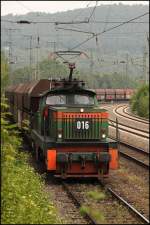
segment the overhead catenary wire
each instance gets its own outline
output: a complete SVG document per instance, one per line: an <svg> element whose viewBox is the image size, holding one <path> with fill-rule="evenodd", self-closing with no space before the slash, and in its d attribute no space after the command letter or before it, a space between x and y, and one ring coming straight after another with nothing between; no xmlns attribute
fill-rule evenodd
<svg viewBox="0 0 150 225"><path fill-rule="evenodd" d="M33 9L31 9L28 7L24 5L25 4L21 2L23 1L15 1L22 6L30 12L33 12Z"/></svg>
<svg viewBox="0 0 150 225"><path fill-rule="evenodd" d="M148 12L147 12L143 14L133 18L129 20L123 22L116 26L111 27L107 29L106 30L96 34L93 36L88 38L82 42L70 49L71 50L75 49L75 48L79 47L95 37L96 36L102 35L103 34L109 31L117 28L124 25L129 23L129 22L140 18L150 13Z"/></svg>
<svg viewBox="0 0 150 225"><path fill-rule="evenodd" d="M63 24L82 24L89 23L87 20L83 21L70 21L72 22L68 21L60 21L62 22L58 21L36 21L22 20L17 21L2 19L1 22L18 23L16 24L38 24L36 23L43 24L52 24L56 25Z"/></svg>
<svg viewBox="0 0 150 225"><path fill-rule="evenodd" d="M89 31L75 30L77 29L64 28L60 27L62 28L58 27L56 28L59 29L70 31L80 32L83 33L90 34L94 35L94 33Z"/></svg>
<svg viewBox="0 0 150 225"><path fill-rule="evenodd" d="M36 21L31 22L33 21L29 21L32 23L54 23L54 24L58 22L52 21L38 21L40 22ZM140 21L136 22L138 21L131 21L127 23L147 23L149 22ZM97 21L93 20L95 21L91 20L88 22L91 23L93 22L94 23L98 22L103 23L107 22L105 21ZM108 24L109 23L119 23L119 27L120 26L120 22L119 22L111 21L107 21ZM96 37L98 42L98 37L96 36L101 35L99 33L97 34L95 34L95 39ZM110 33L106 33L106 35L109 34L111 34L111 31ZM14 22L12 23L17 23L17 20L16 22L12 21ZM106 29L106 31L104 33L108 31ZM123 22L121 22L121 23L125 23ZM143 32L138 32L141 33ZM113 27L112 29L114 29ZM84 31L83 32L84 34Z"/></svg>
<svg viewBox="0 0 150 225"><path fill-rule="evenodd" d="M145 23L149 24L149 22L147 21L132 21L128 23L134 23L132 24L136 23L135 24ZM101 19L101 21L95 20L94 21L92 20L88 23L106 23L106 21L102 21ZM124 22L122 21L107 21L107 23L115 23L113 24L117 23L116 24Z"/></svg>
<svg viewBox="0 0 150 225"><path fill-rule="evenodd" d="M89 15L88 22L89 22L95 11L98 3L98 1L96 1L95 7L93 9L90 16Z"/></svg>
<svg viewBox="0 0 150 225"><path fill-rule="evenodd" d="M106 18L105 21L106 19L104 26L104 30L103 28L104 32L107 26L108 20L108 18L110 15L111 4L110 3L106 17Z"/></svg>
<svg viewBox="0 0 150 225"><path fill-rule="evenodd" d="M84 11L82 7L81 9L80 7L79 12L77 15L74 15L76 16L71 19L73 20L78 19L76 18L82 15ZM87 4L86 2L86 7L88 7L90 3ZM85 4L85 1L81 1L84 2Z"/></svg>
<svg viewBox="0 0 150 225"><path fill-rule="evenodd" d="M89 21L71 21L73 22L66 21L62 22L56 21L28 21L24 20L25 22L30 24L31 23L35 24L37 23L41 24L39 23L44 24L42 23L49 24L60 24L58 23L65 24L70 24L74 23L72 24L88 23L106 23L106 21L89 20L91 21L87 22ZM128 23L143 24L149 24L149 22L147 21L132 21ZM1 19L1 22L17 23L19 23L19 21L15 21L11 20ZM112 25L112 23L117 24L123 23L123 21L107 21L107 23L111 23Z"/></svg>

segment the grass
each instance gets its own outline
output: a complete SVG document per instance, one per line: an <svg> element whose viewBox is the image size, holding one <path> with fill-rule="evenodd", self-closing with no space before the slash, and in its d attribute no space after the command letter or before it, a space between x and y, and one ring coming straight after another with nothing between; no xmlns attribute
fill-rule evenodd
<svg viewBox="0 0 150 225"><path fill-rule="evenodd" d="M105 218L102 211L99 210L92 207L86 206L83 205L80 209L80 211L81 215L85 215L86 213L90 215L91 215L92 218L99 223L104 223L105 219ZM95 189L94 191L90 191L86 193L87 197L91 198L95 201L101 201L105 199L106 197L105 193L96 191Z"/></svg>
<svg viewBox="0 0 150 225"><path fill-rule="evenodd" d="M89 191L88 193L87 191L87 196L94 199L94 200L101 201L99 200L104 200L106 197L106 195L102 192L93 191Z"/></svg>
<svg viewBox="0 0 150 225"><path fill-rule="evenodd" d="M62 220L58 217L57 212L52 202L50 201L49 196L44 190L44 183L40 175L36 173L33 168L29 166L27 162L29 155L23 152L19 152L18 150L21 145L21 140L18 136L17 132L13 129L9 129L10 126L3 117L2 121L1 132L2 144L1 149L1 162L2 174L1 178L2 182L1 191L1 223L4 224L62 224Z"/></svg>
<svg viewBox="0 0 150 225"><path fill-rule="evenodd" d="M81 205L80 212L82 216L86 215L86 213L90 215L91 215L92 218L98 222L101 223L105 221L105 218L103 214L100 210L93 209L92 207L82 206Z"/></svg>

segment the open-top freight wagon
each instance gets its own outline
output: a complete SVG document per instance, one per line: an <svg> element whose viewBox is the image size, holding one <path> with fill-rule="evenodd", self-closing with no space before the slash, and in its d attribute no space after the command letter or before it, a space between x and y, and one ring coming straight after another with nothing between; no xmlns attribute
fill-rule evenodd
<svg viewBox="0 0 150 225"><path fill-rule="evenodd" d="M97 100L101 102L108 102L113 101L118 102L129 101L134 93L136 91L133 89L125 88L127 89L94 89L96 90L92 89L96 92L97 98Z"/></svg>
<svg viewBox="0 0 150 225"><path fill-rule="evenodd" d="M55 80L42 79L37 81L33 81L9 87L6 91L6 96L14 119L20 128L24 127L24 122L28 120L29 126L27 134L31 142L37 160L43 160L48 171L53 172L55 176L66 178L69 177L96 177L100 178L109 176L109 169L118 169L118 157L117 142L108 138L108 115L107 111L98 105L95 92L85 89L85 83L76 79L72 79L72 74L74 66L71 63L69 79Z"/></svg>

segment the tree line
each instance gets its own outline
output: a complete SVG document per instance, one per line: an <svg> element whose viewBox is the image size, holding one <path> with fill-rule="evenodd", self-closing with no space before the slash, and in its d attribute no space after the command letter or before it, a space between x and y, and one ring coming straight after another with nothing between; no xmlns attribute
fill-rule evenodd
<svg viewBox="0 0 150 225"><path fill-rule="evenodd" d="M147 84L145 85L141 85L143 86L139 87L135 94L133 96L131 100L131 108L134 113L142 117L144 117L148 119L149 117L149 85Z"/></svg>
<svg viewBox="0 0 150 225"><path fill-rule="evenodd" d="M40 62L39 61L38 72L35 68L31 68L28 66L26 66L22 68L17 69L10 74L11 78L12 84L24 83L30 80L44 79L59 78L68 78L69 72L69 70L68 65L63 64L58 61L54 60L45 59ZM94 88L92 89L101 88L136 88L138 84L138 80L135 80L132 76L117 72L108 73L96 72L91 74L90 71L86 72L83 70L76 68L73 75L74 78L78 78L85 81L87 85L88 88Z"/></svg>

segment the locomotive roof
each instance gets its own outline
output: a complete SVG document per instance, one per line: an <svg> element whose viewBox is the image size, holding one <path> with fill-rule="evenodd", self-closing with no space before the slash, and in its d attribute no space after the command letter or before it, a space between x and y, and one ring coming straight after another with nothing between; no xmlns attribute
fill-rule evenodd
<svg viewBox="0 0 150 225"><path fill-rule="evenodd" d="M18 94L27 95L29 98L34 97L38 97L43 96L49 93L66 93L64 94L70 93L74 93L77 91L81 93L85 93L91 95L96 95L96 93L94 91L85 89L82 85L84 81L74 80L71 82L66 81L68 80L59 80L61 81L53 80L51 81L47 79L42 79L40 80L32 81L16 85L10 86L6 89L6 93L8 92L18 95ZM51 87L51 83L52 85L52 89L50 89Z"/></svg>
<svg viewBox="0 0 150 225"><path fill-rule="evenodd" d="M76 93L76 92L78 93L91 95L93 96L97 94L93 91L86 89L83 88L83 87L71 85L67 87L61 87L46 91L40 94L40 96L43 96L49 94L60 94L58 93L65 94Z"/></svg>

